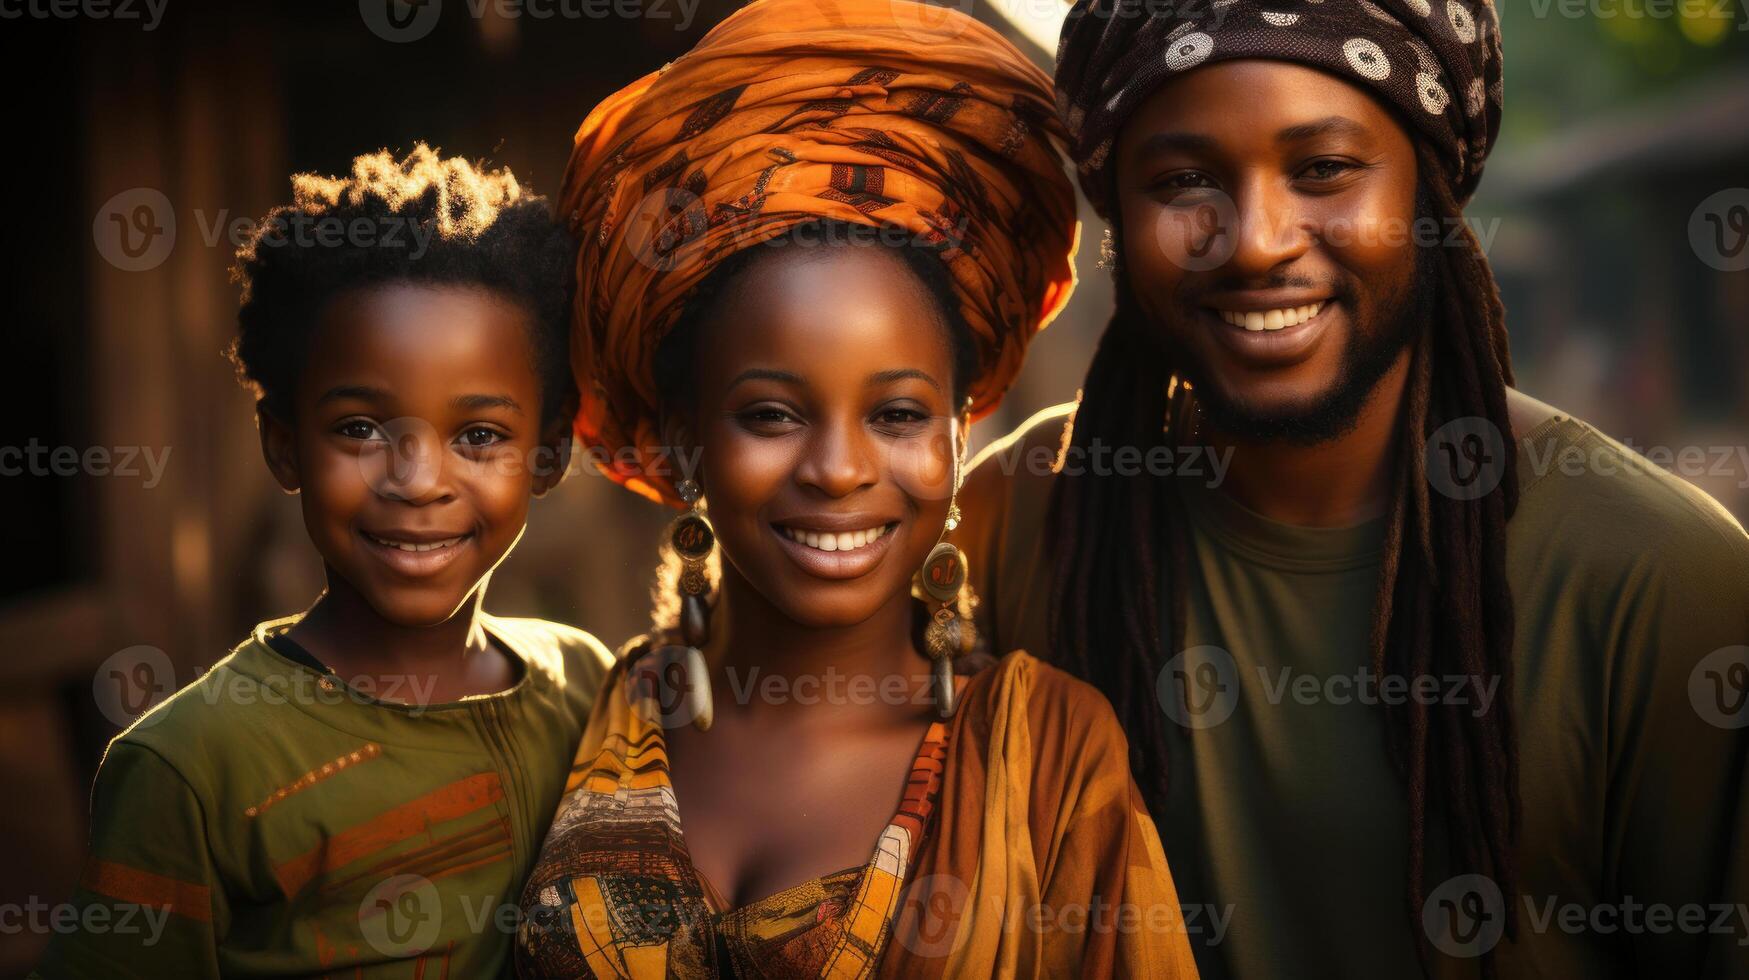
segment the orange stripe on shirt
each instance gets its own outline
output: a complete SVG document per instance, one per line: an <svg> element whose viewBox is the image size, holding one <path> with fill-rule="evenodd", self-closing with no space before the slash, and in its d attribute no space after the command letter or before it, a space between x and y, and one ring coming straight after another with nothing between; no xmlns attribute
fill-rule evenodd
<svg viewBox="0 0 1749 980"><path fill-rule="evenodd" d="M87 865L81 882L86 889L126 903L166 909L173 913L200 921L211 921L210 890L208 886L182 881L114 862L92 859Z"/></svg>
<svg viewBox="0 0 1749 980"><path fill-rule="evenodd" d="M466 777L386 811L365 822L346 829L324 840L308 852L275 866L274 874L287 896L294 896L320 874L336 870L429 830L433 824L461 817L496 803L503 798L504 792L498 773L488 772Z"/></svg>

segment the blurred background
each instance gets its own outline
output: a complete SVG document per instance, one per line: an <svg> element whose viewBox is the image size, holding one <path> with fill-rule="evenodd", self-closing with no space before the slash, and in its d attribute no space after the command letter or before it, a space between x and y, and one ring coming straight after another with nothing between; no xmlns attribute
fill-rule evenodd
<svg viewBox="0 0 1749 980"><path fill-rule="evenodd" d="M0 570L0 792L14 803L0 811L0 908L64 901L79 870L89 783L107 740L147 703L192 680L259 621L302 610L320 589L320 568L303 534L295 499L279 493L260 460L250 402L221 354L232 333L237 295L227 276L240 226L287 198L293 171L344 172L355 153L427 140L445 151L506 165L539 192L556 193L575 128L599 98L678 55L737 5L729 0L372 0L353 2L151 0L10 0L0 4L0 76L13 94L7 172L10 323L0 447L36 448L43 465L0 475L6 564ZM1505 130L1471 214L1504 289L1521 387L1645 451L1691 449L1681 473L1749 521L1749 0L1515 0L1502 11L1507 58ZM576 622L612 645L644 627L658 532L669 514L587 472L535 505L528 535L493 579L489 609ZM1087 212L1076 299L1039 340L1004 411L981 426L980 445L1042 408L1073 397L1111 304L1109 283L1095 265L1102 226ZM1048 69L1065 6L1056 0L959 0L958 7L996 26ZM23 974L48 937L8 927L0 915L0 977ZM144 679L114 667L143 659L169 665ZM72 446L81 463L56 472L54 449Z"/></svg>

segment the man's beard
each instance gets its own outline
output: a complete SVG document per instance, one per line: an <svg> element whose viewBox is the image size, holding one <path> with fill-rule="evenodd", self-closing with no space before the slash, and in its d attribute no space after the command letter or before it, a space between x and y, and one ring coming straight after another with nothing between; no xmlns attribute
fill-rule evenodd
<svg viewBox="0 0 1749 980"><path fill-rule="evenodd" d="M1393 298L1373 325L1356 324L1343 351L1335 384L1311 400L1277 410L1264 410L1245 402L1242 391L1234 398L1207 379L1210 375L1190 350L1181 348L1173 352L1209 425L1226 435L1248 441L1277 441L1300 445L1315 445L1332 441L1352 431L1371 395L1423 325L1429 323L1437 302L1438 279L1433 248L1421 247L1417 251L1415 275L1406 292ZM1354 307L1346 296L1339 296L1352 314Z"/></svg>

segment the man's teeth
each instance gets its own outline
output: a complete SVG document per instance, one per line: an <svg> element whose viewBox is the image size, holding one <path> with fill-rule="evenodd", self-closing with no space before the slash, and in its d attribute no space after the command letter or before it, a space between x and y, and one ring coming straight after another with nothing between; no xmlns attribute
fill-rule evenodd
<svg viewBox="0 0 1749 980"><path fill-rule="evenodd" d="M780 530L790 539L809 547L828 552L855 550L873 542L887 532L889 526L883 525L867 529L849 532L818 532L780 525Z"/></svg>
<svg viewBox="0 0 1749 980"><path fill-rule="evenodd" d="M395 541L378 537L367 532L366 537L380 545L408 552L427 552L449 547L461 542L465 536L460 536L435 542L419 543Z"/></svg>
<svg viewBox="0 0 1749 980"><path fill-rule="evenodd" d="M1234 312L1221 310L1217 311L1223 320L1231 325L1251 331L1274 331L1297 325L1314 317L1322 310L1326 300L1307 305L1264 311Z"/></svg>

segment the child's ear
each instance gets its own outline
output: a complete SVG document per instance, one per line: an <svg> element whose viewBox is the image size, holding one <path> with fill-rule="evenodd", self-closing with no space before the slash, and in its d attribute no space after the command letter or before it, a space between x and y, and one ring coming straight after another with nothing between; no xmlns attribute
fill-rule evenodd
<svg viewBox="0 0 1749 980"><path fill-rule="evenodd" d="M577 402L572 398L557 416L544 425L540 441L542 450L535 456L549 461L541 471L535 473L532 486L534 497L541 497L557 486L568 473L575 443L573 424L577 409Z"/></svg>
<svg viewBox="0 0 1749 980"><path fill-rule="evenodd" d="M297 465L294 434L290 426L282 420L268 407L265 399L260 399L256 406L258 429L264 460L278 483L287 493L296 494L302 487Z"/></svg>

